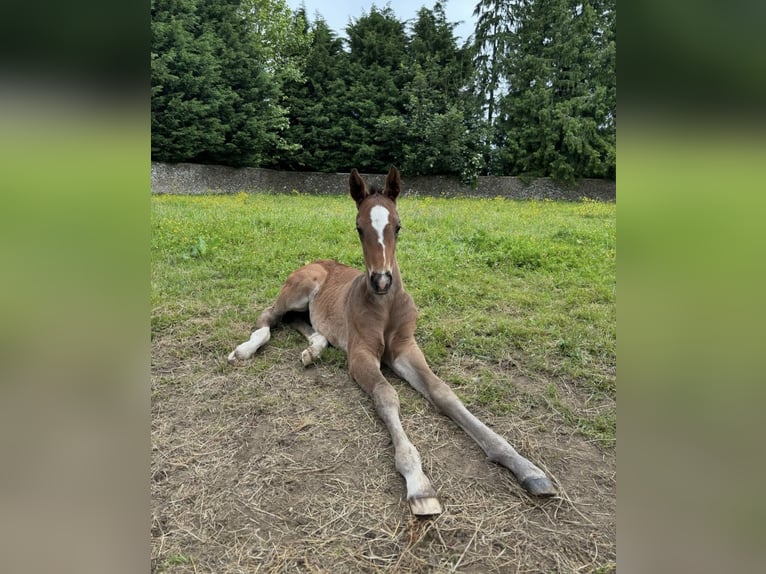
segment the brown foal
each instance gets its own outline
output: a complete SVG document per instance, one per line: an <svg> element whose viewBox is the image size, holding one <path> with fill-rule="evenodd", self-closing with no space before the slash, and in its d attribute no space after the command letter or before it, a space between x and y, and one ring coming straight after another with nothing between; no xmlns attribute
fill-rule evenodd
<svg viewBox="0 0 766 574"><path fill-rule="evenodd" d="M395 252L400 223L395 203L401 189L400 172L393 166L387 176L383 190L369 189L355 168L350 175L350 193L358 208L356 223L363 250L366 273L330 260L320 260L300 268L289 276L273 305L263 311L249 340L239 345L228 357L230 362L251 357L270 337L270 329L289 312L308 312L308 321L300 319L291 323L308 339L309 345L301 354L303 365L311 365L329 344L346 351L351 376L373 399L376 411L387 427L393 441L396 468L406 481L407 499L414 515L430 515L442 513L442 508L435 490L422 470L420 456L404 432L400 421L398 394L380 372L381 361L407 381L478 443L490 460L510 469L527 491L538 496L552 496L557 492L543 471L519 454L510 444L475 417L461 402L449 386L432 372L414 338L417 313L412 297L404 290Z"/></svg>

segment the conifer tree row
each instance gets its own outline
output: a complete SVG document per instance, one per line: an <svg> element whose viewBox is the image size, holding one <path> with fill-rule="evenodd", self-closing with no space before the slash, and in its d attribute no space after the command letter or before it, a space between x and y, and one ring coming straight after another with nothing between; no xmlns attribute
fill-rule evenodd
<svg viewBox="0 0 766 574"><path fill-rule="evenodd" d="M409 175L445 174L471 181L480 174L551 176L568 182L580 177L614 177L616 113L615 60L615 0L479 0L476 6L477 26L471 38L460 46L441 2L420 9L408 24L398 19L390 8L375 8L350 21L341 39L318 14L312 22L302 10L291 12L283 0L152 0L152 158L161 161L210 163L308 171L347 172L352 166L368 172L383 172L393 163Z"/></svg>

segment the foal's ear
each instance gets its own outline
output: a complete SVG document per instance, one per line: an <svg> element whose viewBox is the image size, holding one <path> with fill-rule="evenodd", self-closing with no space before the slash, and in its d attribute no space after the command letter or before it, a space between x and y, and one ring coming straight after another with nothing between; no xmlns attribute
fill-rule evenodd
<svg viewBox="0 0 766 574"><path fill-rule="evenodd" d="M384 195L395 202L401 190L401 184L400 175L396 167L392 166L389 171L385 182Z"/></svg>
<svg viewBox="0 0 766 574"><path fill-rule="evenodd" d="M356 168L352 169L349 179L350 195L355 201L358 207L367 196L368 194L366 185Z"/></svg>

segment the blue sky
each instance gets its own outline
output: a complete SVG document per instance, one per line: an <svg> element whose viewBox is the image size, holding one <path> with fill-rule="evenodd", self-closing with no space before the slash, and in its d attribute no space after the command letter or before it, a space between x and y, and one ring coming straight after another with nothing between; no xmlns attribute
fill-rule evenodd
<svg viewBox="0 0 766 574"><path fill-rule="evenodd" d="M315 12L319 12L328 24L332 28L341 36L345 36L345 28L351 18L356 19L369 9L374 3L379 9L390 5L399 20L404 21L415 18L417 12L422 6L433 7L436 0L287 0L288 6L292 9L298 9L303 3L310 19L314 18ZM457 43L461 44L473 32L474 22L472 15L473 10L478 0L442 0L448 22L464 21L455 30L455 36L460 38Z"/></svg>

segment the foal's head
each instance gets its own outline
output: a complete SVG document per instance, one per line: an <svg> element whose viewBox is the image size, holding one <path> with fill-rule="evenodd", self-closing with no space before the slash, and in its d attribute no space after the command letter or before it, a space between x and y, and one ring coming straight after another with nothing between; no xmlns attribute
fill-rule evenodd
<svg viewBox="0 0 766 574"><path fill-rule="evenodd" d="M375 189L369 190L356 169L352 170L349 181L351 197L356 201L358 211L356 223L362 245L367 273L372 291L380 295L386 294L392 285L395 260L395 251L396 241L400 227L400 222L395 203L400 191L401 183L399 173L395 167L391 167L386 179L384 190Z"/></svg>

